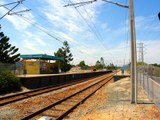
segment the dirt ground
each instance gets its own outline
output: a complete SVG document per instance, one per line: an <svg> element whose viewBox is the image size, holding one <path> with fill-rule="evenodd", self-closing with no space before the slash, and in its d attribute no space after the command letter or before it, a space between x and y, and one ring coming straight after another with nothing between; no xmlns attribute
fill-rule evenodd
<svg viewBox="0 0 160 120"><path fill-rule="evenodd" d="M82 104L69 115L67 119L72 120L160 120L160 112L159 108L152 103L148 98L144 91L143 90L139 85L138 90L138 104L131 104L130 97L131 96L130 91L130 78L125 78L115 82L111 83L106 85L90 98L83 104Z"/></svg>

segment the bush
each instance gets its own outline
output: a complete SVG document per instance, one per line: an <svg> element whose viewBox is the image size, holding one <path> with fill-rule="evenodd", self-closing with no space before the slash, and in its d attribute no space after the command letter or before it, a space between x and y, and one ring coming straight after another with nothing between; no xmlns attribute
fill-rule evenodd
<svg viewBox="0 0 160 120"><path fill-rule="evenodd" d="M7 93L8 92L17 91L21 89L21 86L20 79L15 76L15 75L8 71L0 71L0 94Z"/></svg>

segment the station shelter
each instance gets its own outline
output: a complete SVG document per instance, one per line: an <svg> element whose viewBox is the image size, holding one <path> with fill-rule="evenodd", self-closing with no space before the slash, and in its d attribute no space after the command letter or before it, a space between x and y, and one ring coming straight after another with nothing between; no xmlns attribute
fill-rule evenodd
<svg viewBox="0 0 160 120"><path fill-rule="evenodd" d="M55 64L55 60L58 61L56 60L61 61L65 59L62 57L53 56L45 54L28 54L26 55L20 55L21 61L19 62L23 64L23 74L44 74L55 73L54 67L55 69L57 65ZM60 69L58 68L57 68L58 70Z"/></svg>

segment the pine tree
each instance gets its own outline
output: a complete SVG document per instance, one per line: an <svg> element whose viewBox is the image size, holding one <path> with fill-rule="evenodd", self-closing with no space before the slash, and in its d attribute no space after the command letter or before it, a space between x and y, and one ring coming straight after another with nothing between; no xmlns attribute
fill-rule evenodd
<svg viewBox="0 0 160 120"><path fill-rule="evenodd" d="M61 70L64 72L69 71L71 67L71 63L69 63L73 60L72 56L73 57L72 53L70 52L70 48L68 42L66 41L64 41L63 46L62 48L59 48L57 52L53 54L58 57L62 57L65 59L62 61L56 61L56 63L60 65Z"/></svg>
<svg viewBox="0 0 160 120"><path fill-rule="evenodd" d="M16 54L17 50L18 52L18 48L16 48L16 47L11 45L10 43L9 45L9 38L2 33L4 32L0 32L0 62L5 63L14 63L18 61L19 61L20 57L19 59L20 54Z"/></svg>

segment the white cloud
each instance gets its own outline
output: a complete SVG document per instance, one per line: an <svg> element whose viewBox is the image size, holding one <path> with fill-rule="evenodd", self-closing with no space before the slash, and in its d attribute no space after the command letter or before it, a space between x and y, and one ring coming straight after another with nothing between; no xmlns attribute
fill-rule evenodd
<svg viewBox="0 0 160 120"><path fill-rule="evenodd" d="M39 31L33 33L28 31L24 31L22 35L22 39L20 48L21 46L25 52L25 54L27 50L28 52L26 53L46 53L50 47L51 46L55 46L49 43L51 43L50 41L46 41L46 38L43 32L37 32ZM52 51L54 50L49 50Z"/></svg>
<svg viewBox="0 0 160 120"><path fill-rule="evenodd" d="M101 26L101 28L106 32L112 31L111 30L108 25L107 23L102 23Z"/></svg>
<svg viewBox="0 0 160 120"><path fill-rule="evenodd" d="M30 54L37 53L45 53L43 51L38 49L36 46L36 44L28 40L23 40L24 49L25 48L29 50L27 51L33 51L31 52L30 53Z"/></svg>
<svg viewBox="0 0 160 120"><path fill-rule="evenodd" d="M112 24L104 23L100 20L103 18L98 18L101 11L101 5L106 3L99 1L93 4L90 4L83 7L83 6L77 8L83 16L89 25L91 25L94 29L93 23L95 24L100 33L103 33L103 38L106 38L102 41L98 41L95 35L90 30L88 26L80 16L78 12L72 7L74 6L62 7L70 2L67 0L46 0L42 1L40 0L36 0L33 4L37 2L40 5L35 8L36 13L35 11L25 13L22 15L31 20L32 23L36 22L42 25L42 27L38 26L41 29L45 31L50 33L55 37L60 38L62 41L67 40L71 47L71 51L74 55L74 59L75 63L77 63L82 60L85 60L87 64L91 64L94 65L96 61L100 59L100 57L104 57L105 60L109 63L113 61L115 64L122 65L125 57L125 52L126 50L126 57L128 62L129 56L129 52L130 50L128 46L125 50L124 46L125 43L121 41L124 39L124 34L129 30L129 23L126 28L126 23L120 24L121 27L117 27L112 31ZM19 36L22 41L22 45L18 45L23 49L22 53L46 53L53 54L54 51L62 46L62 44L53 39L45 33L41 32L37 29L31 27L30 23L26 22L22 19L14 15L15 16L7 16L3 19L10 22L16 30L19 30ZM150 23L152 23L153 17L152 16L148 17L140 16L136 18L136 24L137 30L148 30L152 31L153 30L157 31L159 30L157 26L150 26ZM153 46L148 47L148 55L146 55L146 61L159 61L158 56L159 52L157 51L159 42L152 42ZM0 8L0 14L4 14L6 11ZM111 48L107 51L106 51L103 46L107 46ZM43 16L45 19L42 20L39 15ZM113 48L110 47L111 43L112 41ZM28 6L32 7L29 2ZM77 2L77 0L73 0L71 1ZM151 53L155 50L154 54ZM23 8L22 6L18 10ZM107 35L104 33L108 32ZM151 47L155 46L155 48ZM45 27L46 29L42 28ZM154 58L154 60L151 59Z"/></svg>
<svg viewBox="0 0 160 120"><path fill-rule="evenodd" d="M46 0L47 6L42 9L42 14L43 12L48 19L49 19L50 23L54 24L54 27L55 25L57 29L63 28L63 31L66 31L68 33L72 32L73 35L75 33L78 34L83 33L88 30L88 26L87 25L76 10L75 10L73 6L67 7L63 7L63 6L68 3L65 3L61 0L56 1L50 0ZM84 7L77 8L77 9L82 15L88 23L89 25L91 22L91 18L93 22L94 22L96 18L96 5L92 6L87 6L88 10L87 8L85 12L83 8ZM87 10L87 14L86 12ZM82 35L84 34L80 34ZM90 16L92 17L89 17Z"/></svg>
<svg viewBox="0 0 160 120"><path fill-rule="evenodd" d="M80 32L81 31L80 27L73 23L74 22L69 20L68 22L65 22L66 29L67 27L69 31L72 32Z"/></svg>
<svg viewBox="0 0 160 120"><path fill-rule="evenodd" d="M37 37L36 39L35 37L35 41L39 42L36 44L39 44L43 46L47 45L46 44L42 39Z"/></svg>
<svg viewBox="0 0 160 120"><path fill-rule="evenodd" d="M136 30L140 30L138 31L142 30L149 31L159 31L158 25L160 24L156 22L156 19L158 19L157 16L145 16L147 17L143 16L137 16L135 19Z"/></svg>
<svg viewBox="0 0 160 120"><path fill-rule="evenodd" d="M77 44L79 43L74 39L68 35L64 33L60 32L55 32L62 37L63 38L65 38L63 39Z"/></svg>

